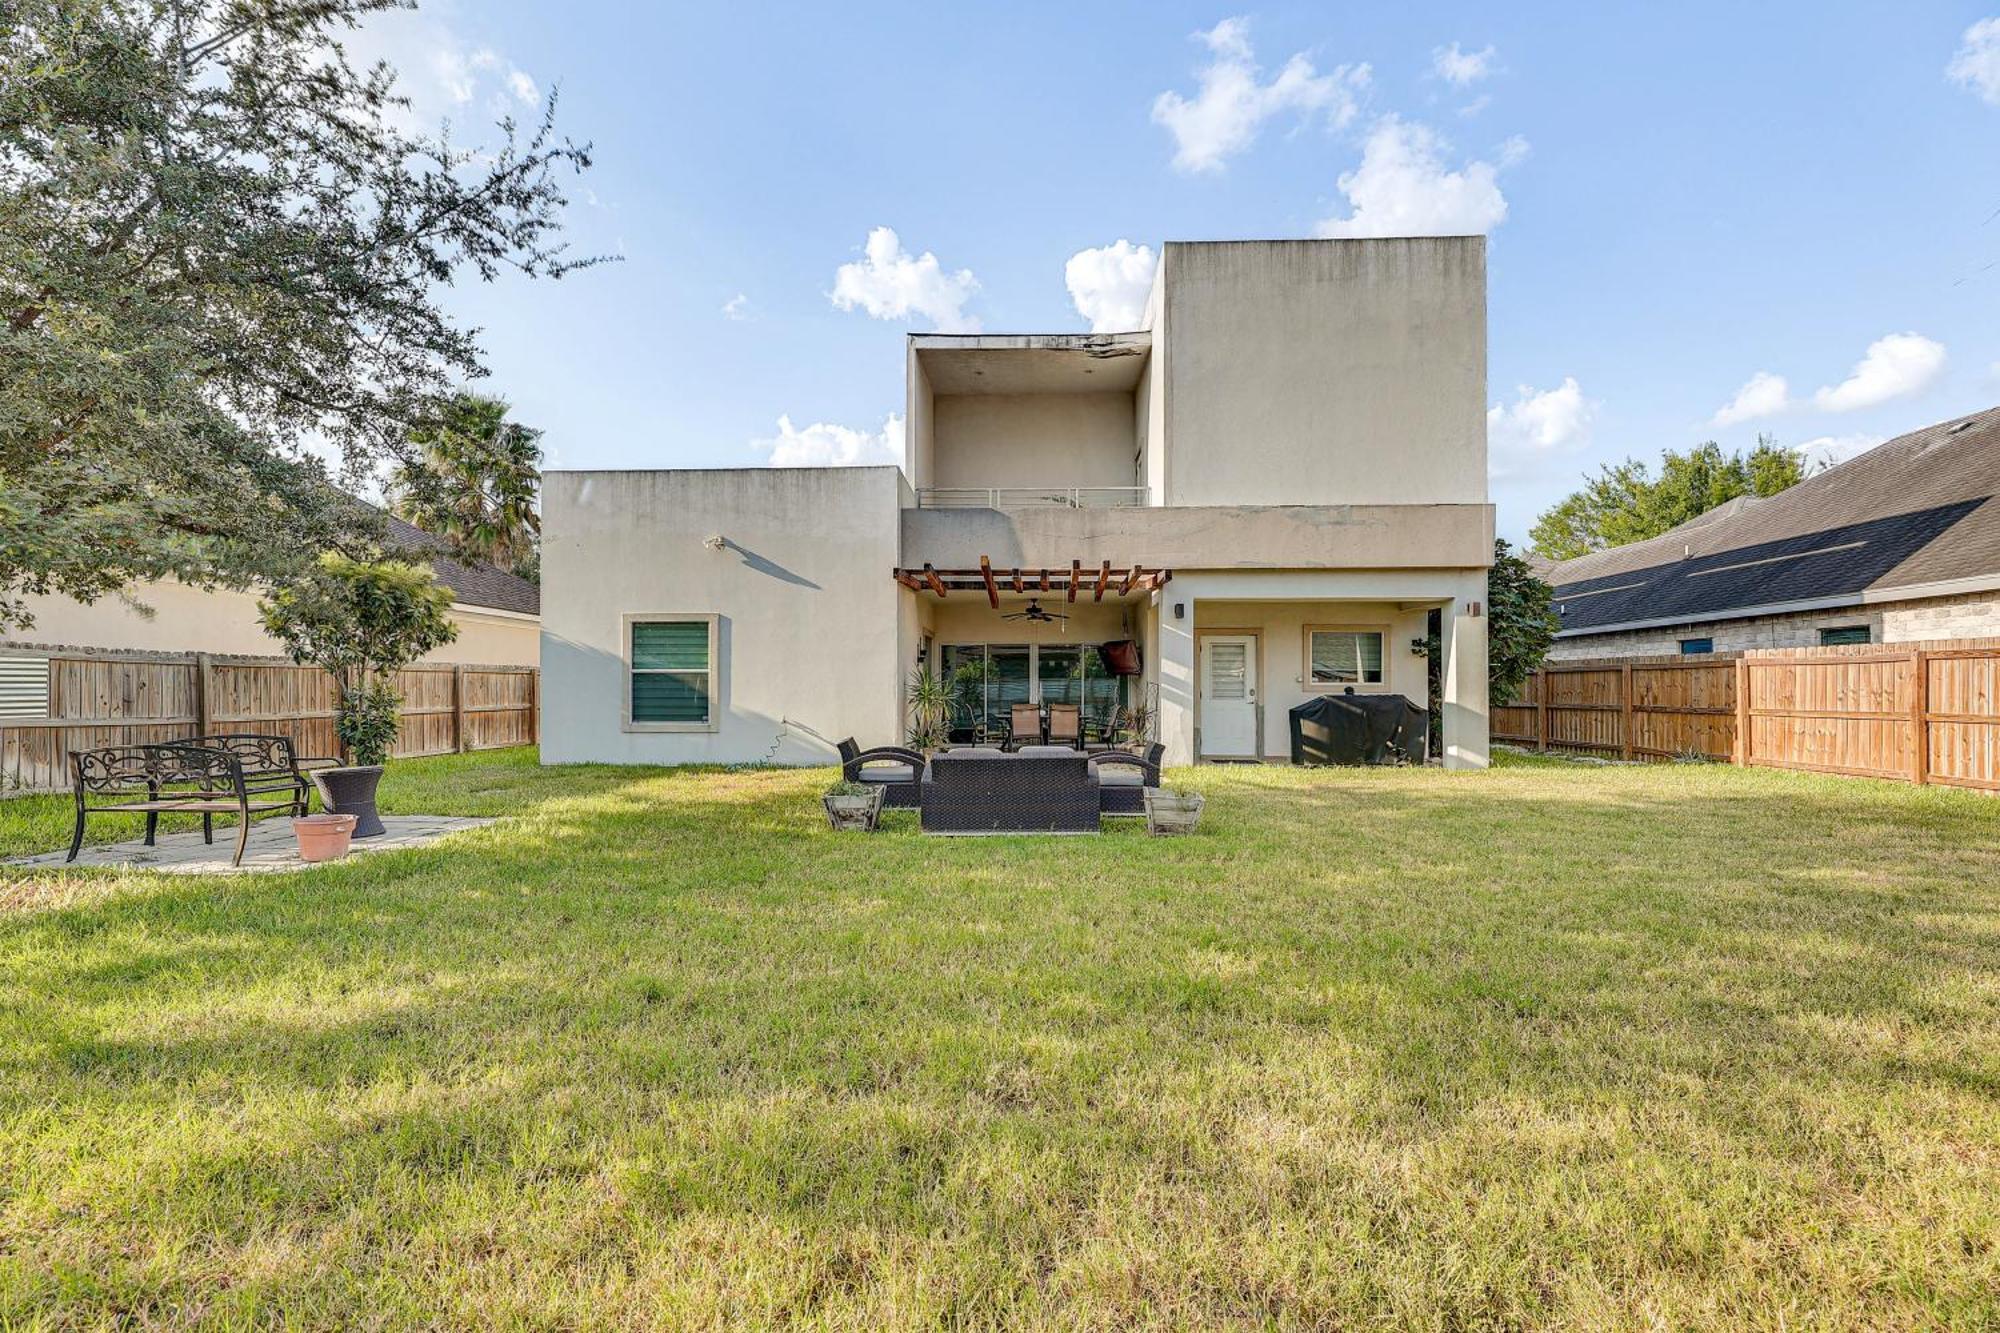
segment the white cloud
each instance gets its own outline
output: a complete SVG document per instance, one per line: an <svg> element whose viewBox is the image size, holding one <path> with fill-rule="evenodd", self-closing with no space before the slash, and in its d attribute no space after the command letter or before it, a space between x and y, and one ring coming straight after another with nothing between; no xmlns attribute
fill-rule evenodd
<svg viewBox="0 0 2000 1333"><path fill-rule="evenodd" d="M1431 128L1390 115L1382 118L1370 132L1359 167L1340 176L1337 185L1348 201L1349 215L1323 219L1316 228L1322 237L1365 237L1486 233L1501 224L1509 208L1497 182L1498 172L1527 156L1527 142L1515 137L1502 146L1498 164L1473 160L1457 171L1446 168L1442 155L1448 144Z"/></svg>
<svg viewBox="0 0 2000 1333"><path fill-rule="evenodd" d="M980 287L969 268L947 274L934 254L927 251L913 258L903 247L895 230L883 225L871 230L866 241L863 261L842 264L836 272L833 292L828 294L834 305L845 311L859 307L877 319L900 320L916 315L929 319L938 332L979 332L980 320L965 313L963 306Z"/></svg>
<svg viewBox="0 0 2000 1333"><path fill-rule="evenodd" d="M903 416L892 413L886 418L880 431L870 432L819 421L799 429L786 414L778 419L778 435L753 441L752 448L768 453L770 467L819 467L894 464L900 466L904 461L905 428Z"/></svg>
<svg viewBox="0 0 2000 1333"><path fill-rule="evenodd" d="M1778 414L1790 406L1788 383L1783 377L1760 370L1741 387L1733 399L1714 414L1709 424L1716 426L1727 426Z"/></svg>
<svg viewBox="0 0 2000 1333"><path fill-rule="evenodd" d="M736 322L747 322L755 319L757 314L746 294L739 292L722 305L720 312L724 318Z"/></svg>
<svg viewBox="0 0 2000 1333"><path fill-rule="evenodd" d="M370 16L355 31L342 35L342 44L357 69L385 60L397 71L396 92L410 101L408 107L392 106L385 113L408 132L435 130L443 119L464 117L470 109L497 119L515 110L515 104L534 105L542 99L536 80L497 50L467 38L458 30L456 6L448 2L437 6L427 5L421 12L393 7Z"/></svg>
<svg viewBox="0 0 2000 1333"><path fill-rule="evenodd" d="M1435 75L1460 88L1465 88L1489 76L1493 71L1493 64L1496 54L1495 48L1490 45L1477 52L1463 52L1459 43L1455 42L1448 47L1436 48L1433 53L1433 71Z"/></svg>
<svg viewBox="0 0 2000 1333"><path fill-rule="evenodd" d="M1884 442L1888 437L1880 434L1857 433L1845 435L1827 435L1808 440L1796 448L1805 460L1814 470L1839 464L1868 451Z"/></svg>
<svg viewBox="0 0 2000 1333"><path fill-rule="evenodd" d="M1141 327L1158 260L1149 245L1135 245L1122 238L1111 245L1082 250L1071 256L1065 266L1065 280L1074 307L1091 324L1092 332L1112 332L1136 330Z"/></svg>
<svg viewBox="0 0 2000 1333"><path fill-rule="evenodd" d="M1490 470L1502 475L1539 456L1573 450L1587 443L1598 403L1583 396L1578 382L1572 375L1555 388L1539 391L1527 385L1518 386L1514 403L1495 403L1490 409L1487 417Z"/></svg>
<svg viewBox="0 0 2000 1333"><path fill-rule="evenodd" d="M1947 78L1972 91L1988 104L2000 106L2000 17L1982 19L1965 29L1960 45L1946 69Z"/></svg>
<svg viewBox="0 0 2000 1333"><path fill-rule="evenodd" d="M1814 397L1815 404L1824 411L1841 412L1867 408L1923 391L1937 380L1944 366L1947 351L1942 344L1912 332L1887 335L1871 344L1848 378L1836 386L1821 388Z"/></svg>
<svg viewBox="0 0 2000 1333"><path fill-rule="evenodd" d="M1304 53L1294 54L1270 82L1260 82L1261 71L1248 38L1248 19L1234 16L1195 36L1207 46L1213 59L1197 72L1199 89L1190 100L1171 90L1160 93L1153 103L1152 119L1173 134L1177 148L1173 165L1184 171L1220 170L1227 158L1250 147L1264 121L1285 112L1297 112L1303 120L1322 112L1334 128L1344 127L1357 115L1359 97L1370 84L1369 65L1343 65L1322 76Z"/></svg>

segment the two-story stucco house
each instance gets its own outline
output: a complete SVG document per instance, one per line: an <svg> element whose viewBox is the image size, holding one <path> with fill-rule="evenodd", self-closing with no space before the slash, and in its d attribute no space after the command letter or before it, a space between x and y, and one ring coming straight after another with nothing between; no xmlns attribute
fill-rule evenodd
<svg viewBox="0 0 2000 1333"><path fill-rule="evenodd" d="M1142 328L1114 334L908 336L906 455L903 467L549 472L544 485L543 761L826 763L829 737L889 744L905 734L907 682L921 668L974 684L953 725L993 724L1019 701L1146 706L1171 763L1279 758L1288 754L1288 709L1317 693L1351 689L1427 697L1426 621L1441 611L1444 757L1450 767L1483 767L1488 749L1485 592L1494 525L1486 484L1484 241L1479 237L1166 244Z"/></svg>

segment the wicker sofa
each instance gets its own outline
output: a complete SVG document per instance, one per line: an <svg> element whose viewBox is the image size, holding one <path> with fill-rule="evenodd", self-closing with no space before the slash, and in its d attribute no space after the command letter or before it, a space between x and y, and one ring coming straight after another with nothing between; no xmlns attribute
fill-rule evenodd
<svg viewBox="0 0 2000 1333"><path fill-rule="evenodd" d="M1100 794L1098 777L1084 754L1064 747L1028 746L1012 755L985 748L949 751L932 757L921 781L921 826L927 833L972 834L1007 832L1082 833L1098 831Z"/></svg>

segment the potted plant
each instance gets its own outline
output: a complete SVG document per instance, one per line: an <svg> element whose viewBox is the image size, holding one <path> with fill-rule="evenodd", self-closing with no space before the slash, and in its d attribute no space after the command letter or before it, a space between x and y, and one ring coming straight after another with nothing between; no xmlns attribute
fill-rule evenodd
<svg viewBox="0 0 2000 1333"><path fill-rule="evenodd" d="M950 685L942 678L925 668L920 668L911 675L907 691L907 706L909 715L908 744L912 749L928 753L944 747L948 734L949 716L954 703L954 694Z"/></svg>
<svg viewBox="0 0 2000 1333"><path fill-rule="evenodd" d="M293 661L325 668L336 682L335 734L348 764L312 772L327 812L355 815L354 839L378 836L385 832L375 805L376 790L398 730L400 702L393 674L457 636L449 613L451 591L438 585L428 567L395 560L362 561L329 551L301 578L272 592L259 604L264 628L285 645Z"/></svg>
<svg viewBox="0 0 2000 1333"><path fill-rule="evenodd" d="M299 847L301 859L309 863L338 859L346 855L358 821L354 814L325 813L294 817L292 825Z"/></svg>
<svg viewBox="0 0 2000 1333"><path fill-rule="evenodd" d="M832 783L823 794L823 804L831 829L842 830L872 831L878 827L885 792L881 785L843 781Z"/></svg>
<svg viewBox="0 0 2000 1333"><path fill-rule="evenodd" d="M1146 788L1143 797L1148 833L1155 835L1172 835L1193 833L1205 803L1202 794L1191 790L1169 790L1161 788Z"/></svg>

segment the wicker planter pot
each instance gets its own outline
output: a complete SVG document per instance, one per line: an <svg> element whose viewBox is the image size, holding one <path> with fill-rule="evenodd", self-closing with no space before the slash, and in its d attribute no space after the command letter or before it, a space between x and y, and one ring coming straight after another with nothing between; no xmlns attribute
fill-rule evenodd
<svg viewBox="0 0 2000 1333"><path fill-rule="evenodd" d="M292 824L302 860L311 863L337 859L346 856L357 821L353 814L320 814L293 818Z"/></svg>
<svg viewBox="0 0 2000 1333"><path fill-rule="evenodd" d="M384 768L379 765L318 769L311 776L321 795L326 812L353 815L357 821L352 837L356 839L380 836L387 832L376 809L376 793Z"/></svg>
<svg viewBox="0 0 2000 1333"><path fill-rule="evenodd" d="M1206 799L1200 794L1184 796L1154 788L1146 788L1143 796L1148 833L1155 835L1175 835L1192 833L1197 826Z"/></svg>
<svg viewBox="0 0 2000 1333"><path fill-rule="evenodd" d="M827 794L823 796L823 803L830 827L835 830L873 831L878 827L885 794L884 790L879 787L864 795Z"/></svg>

